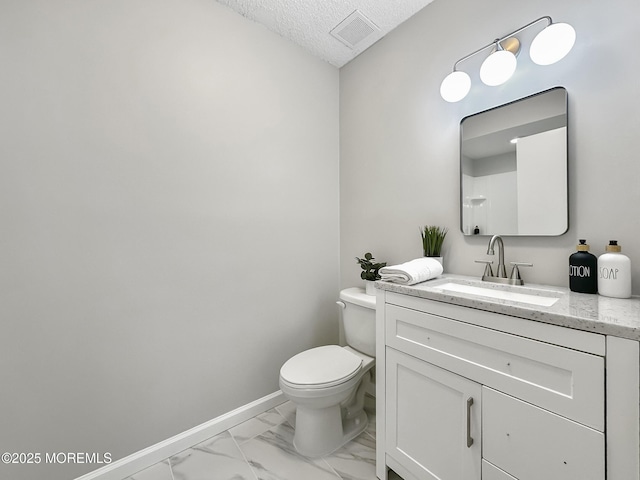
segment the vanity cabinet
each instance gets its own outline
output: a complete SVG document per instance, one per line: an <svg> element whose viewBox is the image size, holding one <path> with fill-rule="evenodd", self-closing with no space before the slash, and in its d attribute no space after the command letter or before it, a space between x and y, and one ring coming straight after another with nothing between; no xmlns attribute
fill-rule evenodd
<svg viewBox="0 0 640 480"><path fill-rule="evenodd" d="M481 471L481 444L473 439L480 431L480 415L474 414L481 409L481 385L429 363L422 361L393 349L388 349L386 372L387 380L387 441L390 456L403 464L419 478L438 479L458 479L479 480Z"/></svg>
<svg viewBox="0 0 640 480"><path fill-rule="evenodd" d="M608 340L606 336L382 290L378 292L377 325L377 475L385 480L389 466L406 480L606 480L638 480L638 474L638 392L635 388L635 409L626 421L620 412L607 412L607 389L619 387L635 375L632 385L637 385L637 365L628 372L620 371L605 379ZM626 356L620 363L638 358L636 341L623 340L621 350ZM637 438L633 445L620 446L634 434ZM617 458L612 460L613 447Z"/></svg>

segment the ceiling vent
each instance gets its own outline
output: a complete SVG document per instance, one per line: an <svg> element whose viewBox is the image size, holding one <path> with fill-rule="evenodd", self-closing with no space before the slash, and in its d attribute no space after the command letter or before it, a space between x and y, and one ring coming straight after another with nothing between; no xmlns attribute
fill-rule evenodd
<svg viewBox="0 0 640 480"><path fill-rule="evenodd" d="M355 11L338 24L337 26L330 31L330 34L350 48L355 49L368 38L372 36L378 37L381 33L379 28L359 11Z"/></svg>

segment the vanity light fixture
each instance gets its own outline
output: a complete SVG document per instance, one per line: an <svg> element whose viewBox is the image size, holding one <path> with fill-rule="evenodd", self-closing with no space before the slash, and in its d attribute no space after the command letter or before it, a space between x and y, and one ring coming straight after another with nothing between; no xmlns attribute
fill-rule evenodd
<svg viewBox="0 0 640 480"><path fill-rule="evenodd" d="M496 86L504 83L511 78L516 69L517 65L516 55L510 51L503 48L501 44L496 39L495 46L495 51L485 59L480 68L480 77L483 83L489 86Z"/></svg>
<svg viewBox="0 0 640 480"><path fill-rule="evenodd" d="M492 53L483 61L480 70L480 77L483 83L489 86L501 85L511 78L517 67L517 56L520 51L520 42L515 35L542 21L547 21L547 26L537 34L531 44L529 53L532 61L539 65L549 65L555 63L566 56L572 48L575 42L576 34L572 26L566 23L553 23L551 17L544 16L492 42L455 62L452 71L441 83L440 92L443 99L449 102L456 102L461 100L469 93L471 86L471 79L467 73L457 68L460 63L493 47Z"/></svg>

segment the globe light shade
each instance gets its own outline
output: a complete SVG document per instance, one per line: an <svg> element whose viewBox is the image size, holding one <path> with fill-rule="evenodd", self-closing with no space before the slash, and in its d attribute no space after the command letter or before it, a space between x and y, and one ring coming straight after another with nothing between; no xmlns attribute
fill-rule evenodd
<svg viewBox="0 0 640 480"><path fill-rule="evenodd" d="M496 86L504 83L511 78L517 67L517 61L514 54L506 50L497 50L486 58L482 64L480 70L480 77L483 83L489 86Z"/></svg>
<svg viewBox="0 0 640 480"><path fill-rule="evenodd" d="M576 37L575 29L570 25L566 23L553 23L540 32L534 39L530 47L530 56L533 62L539 65L549 65L555 63L565 57L573 47Z"/></svg>
<svg viewBox="0 0 640 480"><path fill-rule="evenodd" d="M470 90L471 84L471 79L467 73L460 71L455 71L451 73L441 82L440 93L443 99L452 103L460 101L467 95Z"/></svg>

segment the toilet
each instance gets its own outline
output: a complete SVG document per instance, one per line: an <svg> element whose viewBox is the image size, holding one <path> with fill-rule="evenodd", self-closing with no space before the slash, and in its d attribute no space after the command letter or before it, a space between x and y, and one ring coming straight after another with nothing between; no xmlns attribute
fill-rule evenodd
<svg viewBox="0 0 640 480"><path fill-rule="evenodd" d="M365 393L372 392L372 368L375 363L375 296L367 295L363 289L355 287L341 290L338 303L342 309L342 316L347 346L330 345L313 348L302 352L289 359L281 368L279 382L281 391L296 407L294 446L302 454L308 457L321 457L333 452L360 434L367 427L368 419L364 407Z"/></svg>

